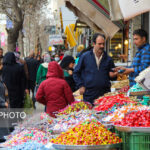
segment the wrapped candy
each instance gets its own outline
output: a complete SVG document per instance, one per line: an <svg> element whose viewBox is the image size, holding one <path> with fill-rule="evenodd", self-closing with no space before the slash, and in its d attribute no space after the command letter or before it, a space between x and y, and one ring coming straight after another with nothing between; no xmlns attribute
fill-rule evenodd
<svg viewBox="0 0 150 150"><path fill-rule="evenodd" d="M131 103L135 104L133 103L137 103L135 102L130 100L130 98L126 96L123 95L125 94L118 94L114 96L107 96L103 98L97 99L94 103L95 105L99 105L95 107L94 110L99 111L106 111L111 110L114 106L116 107L126 104Z"/></svg>
<svg viewBox="0 0 150 150"><path fill-rule="evenodd" d="M78 112L73 112L67 115L62 115L58 117L55 120L54 118L55 123L53 127L52 125L52 128L50 128L52 131L57 133L66 131L70 128L74 127L75 126L81 121L83 121L89 119L96 119L97 116L96 115L95 111L89 110L81 110Z"/></svg>
<svg viewBox="0 0 150 150"><path fill-rule="evenodd" d="M67 132L63 133L56 138L57 139L52 139L51 142L56 144L69 145L104 145L120 143L122 141L119 137L115 136L115 134L107 130L102 124L95 120L87 120L83 122L82 122L78 125L73 128L69 129Z"/></svg>
<svg viewBox="0 0 150 150"><path fill-rule="evenodd" d="M115 124L116 125L124 126L137 127L150 127L150 110L140 110L142 111L132 112L128 113L130 114L126 114L124 118L120 121L116 121Z"/></svg>
<svg viewBox="0 0 150 150"><path fill-rule="evenodd" d="M111 121L112 122L119 121L124 118L125 114L126 114L132 111L146 110L150 110L150 107L142 105L138 105L128 104L130 105L123 106L120 108L116 109L113 113L108 115L107 117L103 118L103 121L110 122Z"/></svg>
<svg viewBox="0 0 150 150"><path fill-rule="evenodd" d="M76 110L76 112L81 110L92 109L92 105L90 103L81 101L82 102L75 102L70 105L69 105L63 109L59 111L57 115L70 114L71 112L75 112Z"/></svg>
<svg viewBox="0 0 150 150"><path fill-rule="evenodd" d="M13 136L0 146L6 147L10 147L19 145L25 143L29 141L35 141L39 143L46 144L47 144L50 138L50 134L49 133L45 133L36 129L32 128L34 129L26 130L25 130Z"/></svg>

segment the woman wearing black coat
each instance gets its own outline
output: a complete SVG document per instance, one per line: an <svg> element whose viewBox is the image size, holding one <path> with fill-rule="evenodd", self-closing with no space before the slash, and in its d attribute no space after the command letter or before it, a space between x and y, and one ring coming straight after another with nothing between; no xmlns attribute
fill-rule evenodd
<svg viewBox="0 0 150 150"><path fill-rule="evenodd" d="M74 58L71 56L68 56L64 57L60 64L60 65L64 72L64 75L65 79L69 85L73 93L76 89L75 82L74 83L73 74L73 70L75 62Z"/></svg>
<svg viewBox="0 0 150 150"><path fill-rule="evenodd" d="M3 81L7 87L8 89L8 95L10 102L10 108L22 108L23 106L23 99L25 84L25 74L24 70L23 65L16 63L16 59L14 53L12 52L7 52L4 57L3 62L3 66L2 77Z"/></svg>

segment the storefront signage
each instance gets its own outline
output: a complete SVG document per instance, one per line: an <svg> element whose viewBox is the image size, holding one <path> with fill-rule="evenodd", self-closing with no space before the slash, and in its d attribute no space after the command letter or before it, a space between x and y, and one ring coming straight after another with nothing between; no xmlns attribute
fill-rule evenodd
<svg viewBox="0 0 150 150"><path fill-rule="evenodd" d="M63 45L64 43L64 41L61 35L57 34L58 35L50 35L49 38L49 45L52 45L50 46L55 45Z"/></svg>

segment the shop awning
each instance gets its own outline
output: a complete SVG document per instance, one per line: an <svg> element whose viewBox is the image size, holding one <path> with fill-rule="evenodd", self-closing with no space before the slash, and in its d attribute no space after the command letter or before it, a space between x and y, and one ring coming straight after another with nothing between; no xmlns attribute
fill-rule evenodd
<svg viewBox="0 0 150 150"><path fill-rule="evenodd" d="M132 18L145 12L150 11L150 0L108 0L110 9L110 16L112 20L118 20L122 19L126 21Z"/></svg>
<svg viewBox="0 0 150 150"><path fill-rule="evenodd" d="M74 12L74 13L79 19L79 20L84 22L94 30L97 32L101 32L103 33L108 37L112 38L114 35L120 28L114 23L109 19L109 12L105 10L99 2L98 0L65 0L66 5L70 10ZM104 11L105 13L102 12ZM96 3L97 2L99 3ZM103 11L100 11L101 10Z"/></svg>

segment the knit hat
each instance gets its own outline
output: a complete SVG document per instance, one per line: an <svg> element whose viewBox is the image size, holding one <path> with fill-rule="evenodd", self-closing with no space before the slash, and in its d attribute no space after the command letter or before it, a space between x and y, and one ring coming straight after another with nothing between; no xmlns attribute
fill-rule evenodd
<svg viewBox="0 0 150 150"><path fill-rule="evenodd" d="M60 64L60 66L64 69L66 69L69 65L71 63L75 63L75 61L73 57L71 56L68 56L64 57Z"/></svg>

